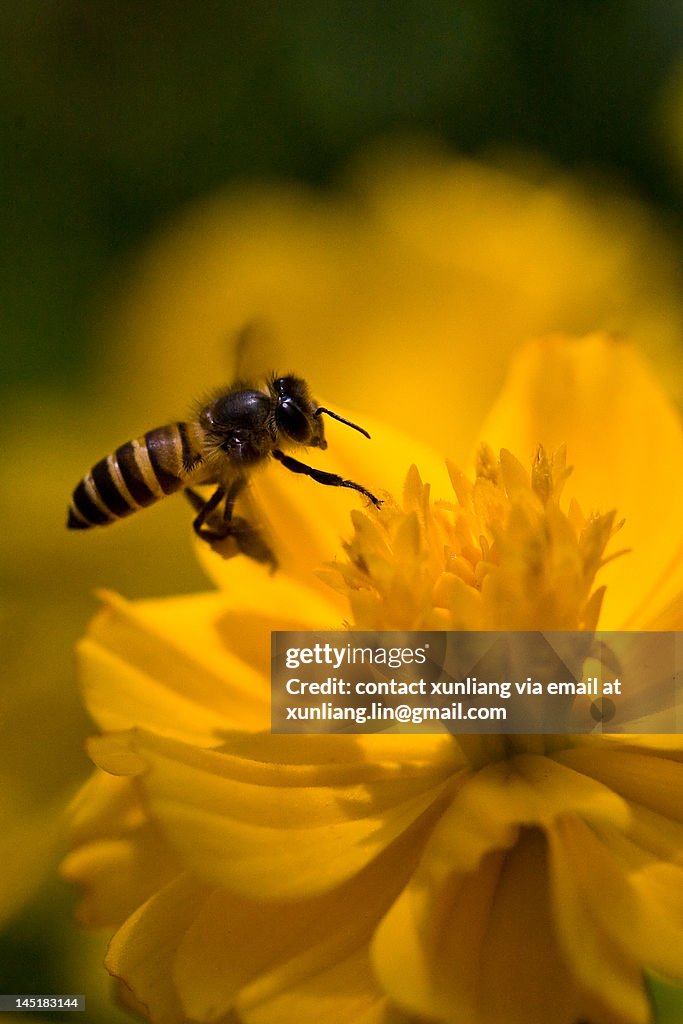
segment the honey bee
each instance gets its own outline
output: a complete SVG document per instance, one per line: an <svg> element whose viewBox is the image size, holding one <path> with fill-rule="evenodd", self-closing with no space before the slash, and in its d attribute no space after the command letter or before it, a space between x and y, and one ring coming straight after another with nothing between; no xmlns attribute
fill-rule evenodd
<svg viewBox="0 0 683 1024"><path fill-rule="evenodd" d="M213 545L230 539L236 551L276 567L276 559L256 527L234 512L235 502L247 484L250 472L271 457L291 472L303 474L326 486L352 488L379 508L381 501L361 484L308 465L285 452L283 448L312 447L327 449L322 416L326 415L370 437L365 429L313 401L307 384L301 377L272 375L261 389L240 381L221 391L199 410L195 420L167 424L126 443L95 464L75 488L68 511L67 527L76 530L111 524L182 489L196 513L192 528L201 539ZM204 485L216 485L208 501L194 488Z"/></svg>

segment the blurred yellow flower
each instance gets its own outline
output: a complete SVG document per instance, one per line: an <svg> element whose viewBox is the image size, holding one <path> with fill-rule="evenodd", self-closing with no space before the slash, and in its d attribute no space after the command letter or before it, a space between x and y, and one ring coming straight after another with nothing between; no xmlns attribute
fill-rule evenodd
<svg viewBox="0 0 683 1024"><path fill-rule="evenodd" d="M474 482L452 467L447 481L440 456L375 423L372 445L340 433L330 445L328 466L395 494L413 455L420 469L409 471L402 500L389 498L381 511L352 512L356 500L270 470L255 479L250 500L275 543L284 571L274 577L244 558L224 562L203 546L200 555L220 590L202 595L129 603L111 595L80 646L85 703L103 734L90 742L97 770L71 809L74 846L63 870L85 890L79 913L85 924L116 929L106 961L124 1004L158 1024L239 1020L249 1024L411 1024L429 1019L447 1024L650 1024L652 1017L643 982L644 967L683 979L683 755L679 737L276 736L268 733L270 630L353 626L379 628L578 628L594 626L681 629L681 551L683 440L678 419L633 348L601 335L578 341L551 338L520 353L483 434L520 457L480 447ZM627 517L619 538L634 552L617 560L610 538L622 514ZM558 434L564 434L577 472L568 477ZM626 576L617 566L630 561L639 571ZM614 580L622 591L610 603Z"/></svg>
<svg viewBox="0 0 683 1024"><path fill-rule="evenodd" d="M194 203L163 232L136 266L123 300L108 321L95 365L101 381L95 392L136 404L152 424L182 413L191 399L234 373L228 345L235 332L257 315L273 337L255 350L251 369L258 374L293 369L307 377L328 400L370 413L441 450L447 443L449 455L460 462L469 458L478 428L501 387L509 354L526 340L556 331L576 336L599 329L626 335L644 352L671 368L669 388L680 388L683 313L676 252L645 209L613 186L586 185L545 165L521 160L512 168L489 166L421 147L380 145L351 168L339 193L323 194L288 185L237 187Z"/></svg>

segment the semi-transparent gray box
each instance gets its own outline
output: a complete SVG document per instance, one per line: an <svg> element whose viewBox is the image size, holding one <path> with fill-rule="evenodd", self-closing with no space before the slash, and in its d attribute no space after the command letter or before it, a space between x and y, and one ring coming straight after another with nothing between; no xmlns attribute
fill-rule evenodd
<svg viewBox="0 0 683 1024"><path fill-rule="evenodd" d="M443 632L293 631L272 633L272 732L281 733L449 732L454 733L677 733L683 731L681 692L681 632Z"/></svg>

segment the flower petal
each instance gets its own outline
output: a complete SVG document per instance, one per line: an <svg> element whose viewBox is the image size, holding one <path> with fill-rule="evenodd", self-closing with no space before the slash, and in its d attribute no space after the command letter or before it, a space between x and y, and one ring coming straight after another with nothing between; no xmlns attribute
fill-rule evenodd
<svg viewBox="0 0 683 1024"><path fill-rule="evenodd" d="M384 999L372 980L366 947L375 925L414 870L419 853L411 835L404 835L359 873L331 892L287 902L266 902L202 884L180 875L162 888L125 922L113 939L106 966L129 987L133 1001L147 1006L152 1019L175 1024L179 1019L206 1022L222 1021L234 1006L247 1024L286 1024L298 1004L296 1019L305 1024L349 1019L342 1014L352 1012L368 1024L384 1020ZM167 933L161 937L162 921Z"/></svg>
<svg viewBox="0 0 683 1024"><path fill-rule="evenodd" d="M134 829L145 823L147 818L137 792L129 779L111 775L99 769L95 769L90 778L81 788L72 801L68 809L69 832L74 843L86 842L111 836L113 830L117 833Z"/></svg>
<svg viewBox="0 0 683 1024"><path fill-rule="evenodd" d="M511 761L492 764L466 779L434 830L418 873L378 930L373 949L380 980L392 998L409 1010L456 1024L462 1020L488 1024L504 1019L512 1024L544 1024L548 1020L571 1024L583 1015L594 998L589 990L582 995L564 961L548 899L553 876L543 835L551 834L566 817L623 825L627 820L625 803L600 784L536 755L519 755Z"/></svg>
<svg viewBox="0 0 683 1024"><path fill-rule="evenodd" d="M560 820L551 835L553 887L558 936L574 974L583 988L592 992L593 998L618 1020L646 1024L650 1021L649 1005L643 983L642 968L644 964L658 968L679 977L683 975L683 919L680 906L681 874L680 868L669 890L670 901L666 910L661 891L654 903L643 889L643 881L619 863L608 843L577 818Z"/></svg>
<svg viewBox="0 0 683 1024"><path fill-rule="evenodd" d="M647 808L672 821L683 823L683 763L664 756L654 756L650 753L626 748L616 749L598 744L579 746L557 752L554 756L556 760L596 780L630 802Z"/></svg>
<svg viewBox="0 0 683 1024"><path fill-rule="evenodd" d="M77 909L77 920L88 928L119 927L131 913L163 885L178 874L179 864L155 826L147 825L124 837L115 837L82 844L62 861L61 872L66 880L77 884L84 891Z"/></svg>
<svg viewBox="0 0 683 1024"><path fill-rule="evenodd" d="M63 877L81 887L82 897L77 909L77 918L88 927L118 926L157 889L180 872L177 860L154 824L150 822L134 782L129 778L113 776L97 769L72 802L69 809L69 828L74 849L62 860L61 871Z"/></svg>
<svg viewBox="0 0 683 1024"><path fill-rule="evenodd" d="M334 601L334 593L318 582L315 572L324 563L338 556L342 539L351 533L350 514L356 509L370 506L369 501L351 489L327 487L270 462L262 472L253 474L248 495L249 511L273 547L281 569L293 580L302 580L323 596L324 606L312 610L312 622L319 623L326 606ZM448 494L448 478L443 458L428 446L360 411L347 415L372 433L370 441L340 424L332 424L327 431L329 448L324 452L303 453L292 451L291 455L324 471L358 483L381 499L391 494L400 495L408 465L416 462L434 484L437 493ZM239 586L239 577L234 568L235 559L225 561L201 544L200 557L207 571L219 586L230 592ZM344 616L345 604L337 602L335 618L326 620L328 625L338 623ZM266 594L272 588L263 571L259 590ZM345 416L347 411L334 409Z"/></svg>
<svg viewBox="0 0 683 1024"><path fill-rule="evenodd" d="M84 695L90 713L104 730L123 729L143 723L161 734L173 736L205 746L216 745L222 733L238 726L248 729L262 728L270 722L268 677L271 629L304 628L312 598L303 606L301 589L281 581L276 592L281 602L277 613L264 601L262 607L255 607L253 580L258 569L245 559L236 574L236 582L246 589L228 598L216 593L164 600L129 603L113 595L105 595L106 605L79 646ZM238 620L233 611L243 594L245 605Z"/></svg>
<svg viewBox="0 0 683 1024"><path fill-rule="evenodd" d="M197 917L179 944L174 976L189 1018L203 1021L222 1018L234 1005L241 1021L262 1024L292 1020L307 1022L347 1020L342 1014L366 1012L384 1001L370 975L367 946L372 931L415 866L418 854L410 839L405 837L359 874L332 892L284 903L245 898L222 889L216 891L198 908ZM356 973L352 981L351 965Z"/></svg>
<svg viewBox="0 0 683 1024"><path fill-rule="evenodd" d="M336 962L298 984L282 988L266 1002L251 1007L239 1001L240 1018L245 1024L288 1024L292 1021L302 1024L349 1024L390 1024L386 1017L386 998L378 988L365 950L347 957L339 957ZM401 1019L391 1017L392 1024L401 1024Z"/></svg>
<svg viewBox="0 0 683 1024"><path fill-rule="evenodd" d="M481 437L494 447L507 447L524 459L541 443L550 451L566 443L572 463L577 467L566 487L586 511L597 508L604 512L616 508L626 521L618 540L631 550L628 555L609 563L600 574L608 588L600 628L621 628L655 592L657 606L663 606L681 589L683 566L673 575L667 570L681 547L683 516L683 437L680 421L665 394L633 346L604 335L592 335L581 340L548 339L527 346L515 360L501 395L482 428Z"/></svg>
<svg viewBox="0 0 683 1024"><path fill-rule="evenodd" d="M428 909L426 893L420 891L419 882L404 892L380 926L373 947L375 963L383 987L408 1010L452 1024L501 1024L572 1024L586 1016L587 1003L572 984L559 955L547 893L548 866L545 845L538 830L524 830L508 853L488 853L473 874L455 875L432 895L432 907Z"/></svg>
<svg viewBox="0 0 683 1024"><path fill-rule="evenodd" d="M155 1024L186 1024L187 1019L173 983L172 972L178 939L192 924L198 908L211 891L209 887L183 874L166 885L139 907L115 934L110 944L105 963L108 970L131 993L133 1006L145 1010Z"/></svg>
<svg viewBox="0 0 683 1024"><path fill-rule="evenodd" d="M204 878L248 896L271 900L299 898L326 891L354 875L411 827L422 828L440 812L443 794L457 761L457 749L449 738L431 736L426 744L414 743L415 737L256 737L252 750L247 736L236 737L225 753L202 750L140 731L99 741L95 756L106 769L108 747L119 764L121 745L127 742L133 754L130 768L141 773L147 807L182 861ZM413 759L394 760L393 752L413 752ZM425 747L434 755L432 763L425 756ZM265 750L271 760L259 760ZM383 740L372 745L361 740ZM374 759L365 759L374 749Z"/></svg>

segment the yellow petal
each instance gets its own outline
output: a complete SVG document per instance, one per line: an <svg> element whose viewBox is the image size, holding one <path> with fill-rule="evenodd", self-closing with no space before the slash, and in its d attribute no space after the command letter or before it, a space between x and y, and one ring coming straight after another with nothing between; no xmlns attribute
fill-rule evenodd
<svg viewBox="0 0 683 1024"><path fill-rule="evenodd" d="M221 1021L236 1005L241 1020L262 1024L300 1020L302 1024L343 1020L342 1012L357 1014L352 1019L377 1024L384 1019L384 999L373 982L368 963L367 944L374 927L414 869L420 853L411 836L405 836L359 874L330 893L286 903L255 901L222 889L214 889L182 875L167 884L136 911L114 936L107 959L108 969L125 983L135 1003L145 1003L153 1020L168 1024L189 1019L205 1022Z"/></svg>
<svg viewBox="0 0 683 1024"><path fill-rule="evenodd" d="M584 511L597 508L604 512L616 508L626 521L618 542L632 551L604 567L600 579L608 584L600 628L622 628L647 600L653 613L651 598L656 587L656 605L663 605L682 588L683 571L666 575L681 546L683 517L683 436L679 419L658 382L633 346L604 335L593 335L580 340L549 339L527 346L514 362L503 391L481 430L481 437L494 447L508 447L524 460L542 443L549 451L566 443L574 469L566 491L577 498Z"/></svg>
<svg viewBox="0 0 683 1024"><path fill-rule="evenodd" d="M198 557L207 574L222 591L225 603L222 638L228 647L235 645L249 663L269 669L269 642L264 646L265 629L302 629L337 628L344 614L342 603L327 587L322 587L313 575L302 583L281 569L274 573L245 556L239 556L226 560L213 552L207 544L198 542L196 548ZM283 471L287 485L296 487L301 480ZM264 634L257 633L255 629L244 627L263 622ZM302 560L309 561L307 551ZM315 531L317 527L317 521L311 524ZM276 472L279 467L274 466L272 471Z"/></svg>
<svg viewBox="0 0 683 1024"><path fill-rule="evenodd" d="M642 974L643 965L659 967L661 942L676 943L667 960L667 966L675 965L679 974L683 971L683 924L674 925L677 911L672 905L668 916L656 914L604 843L578 818L564 818L551 834L553 886L559 938L574 974L585 989L592 992L593 998L619 1021L648 1024L650 1015ZM667 927L663 936L658 930L665 918Z"/></svg>
<svg viewBox="0 0 683 1024"><path fill-rule="evenodd" d="M131 830L143 824L148 820L137 791L129 779L112 775L99 769L95 769L90 778L81 788L72 801L67 810L70 836L74 844L110 836L113 829L118 832Z"/></svg>
<svg viewBox="0 0 683 1024"><path fill-rule="evenodd" d="M577 986L559 944L549 903L550 877L543 834L551 834L565 818L580 816L599 825L623 827L627 820L625 803L598 783L572 772L544 757L524 755L488 766L465 780L433 832L417 875L380 927L373 948L378 975L389 995L409 1010L457 1024L463 1019L478 1024L494 1024L502 1019L518 1024L544 1024L548 1019L569 1024L583 1016L595 998L589 987Z"/></svg>
<svg viewBox="0 0 683 1024"><path fill-rule="evenodd" d="M420 751L415 761L364 761L366 746L357 744L357 737L279 737L271 756L279 750L287 760L268 762L250 759L248 737L236 737L233 754L198 749L140 731L127 737L132 749L147 769L141 777L148 809L183 862L203 877L242 894L271 900L298 898L325 891L353 876L414 824L423 830L440 810L441 798L452 771L454 744L438 736L431 749L443 752L431 766ZM376 757L391 750L391 744L379 742ZM106 766L106 741L100 741L101 763ZM402 742L398 749L411 749Z"/></svg>
<svg viewBox="0 0 683 1024"><path fill-rule="evenodd" d="M282 990L266 1002L252 1007L239 1002L240 1016L245 1024L290 1024L293 1020L300 1024L350 1024L390 1024L386 1019L386 999L377 986L366 952L364 951L337 961L299 984ZM402 1024L399 1020L394 1019L394 1024Z"/></svg>
<svg viewBox="0 0 683 1024"><path fill-rule="evenodd" d="M428 914L417 883L404 892L378 930L373 947L379 978L392 997L413 1012L453 1024L501 1024L573 1024L587 1014L587 1002L573 986L559 956L547 894L547 862L544 843L538 830L525 830L509 853L488 853L474 874L454 875L432 895L432 910Z"/></svg>
<svg viewBox="0 0 683 1024"><path fill-rule="evenodd" d="M196 918L180 941L173 975L188 1017L199 1020L222 1018L234 1004L241 1020L262 1024L291 1020L316 1022L343 1020L342 1013L364 1013L383 1001L370 975L367 951L368 940L377 922L414 869L419 852L406 837L350 881L329 893L283 903L244 898L223 889L214 891L198 909ZM355 979L351 978L350 965L355 969Z"/></svg>
<svg viewBox="0 0 683 1024"><path fill-rule="evenodd" d="M172 970L179 938L193 922L198 908L211 892L210 888L186 876L180 876L162 888L145 903L125 922L112 939L104 965L114 977L121 979L127 990L132 992L135 1003L152 1012L154 1024L186 1024L187 1019L173 983Z"/></svg>
<svg viewBox="0 0 683 1024"><path fill-rule="evenodd" d="M118 926L161 885L179 873L179 867L170 848L154 825L150 823L135 783L129 778L114 776L97 769L75 797L68 810L70 837L74 848L61 863L61 875L81 888L82 898L76 911L80 922L90 927Z"/></svg>
<svg viewBox="0 0 683 1024"><path fill-rule="evenodd" d="M124 837L114 837L83 844L66 856L61 865L61 873L66 880L76 884L84 891L77 909L77 920L88 928L119 927L127 917L150 896L179 873L179 865L172 852L155 827L147 825Z"/></svg>
<svg viewBox="0 0 683 1024"><path fill-rule="evenodd" d="M432 873L439 875L455 870L473 871L489 850L510 846L518 825L549 827L558 816L569 813L581 814L586 820L626 825L628 814L624 800L600 783L571 770L544 756L520 755L509 761L501 761L487 766L465 781L431 838L429 853Z"/></svg>
<svg viewBox="0 0 683 1024"><path fill-rule="evenodd" d="M665 573L659 578L653 589L644 600L642 605L627 623L628 627L635 630L683 631L683 545L674 554Z"/></svg>
<svg viewBox="0 0 683 1024"><path fill-rule="evenodd" d="M266 653L269 649L269 623L254 622L251 630L262 642L268 634L268 646L258 648L259 668L252 667L223 641L223 635L236 627L218 593L166 600L128 603L110 594L105 608L94 621L87 636L78 647L84 696L91 715L104 730L124 729L143 723L161 733L190 740L201 745L216 745L222 732L239 725L248 728L262 728L269 720L268 689L262 669L267 667ZM244 646L250 636L249 618L246 614L240 630Z"/></svg>
<svg viewBox="0 0 683 1024"><path fill-rule="evenodd" d="M301 475L291 473L272 460L263 470L253 474L249 490L249 511L271 543L281 568L272 584L267 578L267 569L261 569L259 590L265 595L276 594L281 572L307 583L325 598L325 606L312 610L311 623L321 622L322 613L334 600L333 592L319 583L315 574L321 565L337 557L341 550L341 541L352 533L350 515L354 510L370 506L369 500L351 489L323 486ZM448 481L443 459L438 453L414 438L377 421L362 411L347 414L371 432L371 441L340 424L331 422L326 430L329 446L328 450L291 451L294 457L320 469L357 482L381 499L391 494L400 495L408 465L417 462L427 479L432 480L438 493L446 494ZM213 579L228 592L240 587L240 577L234 563L245 559L222 560L205 545L200 545L200 558ZM344 604L336 603L335 618L326 620L328 625L340 622L346 611Z"/></svg>
<svg viewBox="0 0 683 1024"><path fill-rule="evenodd" d="M664 756L657 756L636 750L624 749L614 749L600 745L582 746L557 752L555 756L557 760L595 779L630 802L649 809L673 821L683 822L683 764Z"/></svg>

